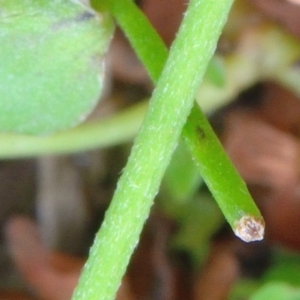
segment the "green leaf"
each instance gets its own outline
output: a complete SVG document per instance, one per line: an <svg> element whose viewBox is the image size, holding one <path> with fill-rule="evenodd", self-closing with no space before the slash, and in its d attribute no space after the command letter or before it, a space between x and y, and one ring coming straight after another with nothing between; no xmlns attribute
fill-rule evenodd
<svg viewBox="0 0 300 300"><path fill-rule="evenodd" d="M227 299L234 300L249 299L249 295L251 295L258 290L259 287L261 287L261 285L257 280L248 278L240 278L235 285L231 288L230 293Z"/></svg>
<svg viewBox="0 0 300 300"><path fill-rule="evenodd" d="M273 259L272 265L266 272L263 277L263 282L271 282L277 281L284 282L291 285L296 286L300 286L300 257L298 253L289 252L289 251L281 249L277 249L273 255L272 261Z"/></svg>
<svg viewBox="0 0 300 300"><path fill-rule="evenodd" d="M192 255L191 256L196 264L201 264L207 256L210 245L212 235L219 229L224 220L220 210L212 198L211 195L206 192L201 192L199 196L180 208L177 212L177 218L179 225L179 229L173 241L173 246L179 249L183 249Z"/></svg>
<svg viewBox="0 0 300 300"><path fill-rule="evenodd" d="M181 142L178 146L173 155L171 162L168 167L165 174L163 183L167 189L170 196L180 202L184 202L190 199L200 185L202 180L197 168L190 155L183 143Z"/></svg>
<svg viewBox="0 0 300 300"><path fill-rule="evenodd" d="M34 134L47 134L74 126L84 119L95 106L100 96L103 84L103 56L107 48L113 29L111 19L107 16L98 14L78 1L62 0L0 0L0 97L0 132L14 132Z"/></svg>
<svg viewBox="0 0 300 300"><path fill-rule="evenodd" d="M207 80L219 88L223 88L226 82L225 66L224 65L223 59L219 56L215 55L211 60L206 71L205 75L205 79Z"/></svg>
<svg viewBox="0 0 300 300"><path fill-rule="evenodd" d="M264 300L268 299L277 300L299 300L300 298L300 288L295 288L284 283L278 282L272 282L274 283L269 283L261 287L251 298L250 296L250 300Z"/></svg>

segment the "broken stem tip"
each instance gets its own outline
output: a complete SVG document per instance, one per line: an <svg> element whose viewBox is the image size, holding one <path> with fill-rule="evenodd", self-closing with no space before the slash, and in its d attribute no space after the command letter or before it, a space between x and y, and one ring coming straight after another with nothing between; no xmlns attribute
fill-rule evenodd
<svg viewBox="0 0 300 300"><path fill-rule="evenodd" d="M244 241L247 242L259 241L263 239L264 236L265 224L262 218L256 217L249 215L245 215L237 221L236 222L234 226L234 232L236 236L237 236Z"/></svg>

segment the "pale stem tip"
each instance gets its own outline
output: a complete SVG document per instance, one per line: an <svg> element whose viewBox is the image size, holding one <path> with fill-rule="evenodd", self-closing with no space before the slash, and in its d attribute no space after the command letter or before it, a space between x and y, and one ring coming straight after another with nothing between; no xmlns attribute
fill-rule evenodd
<svg viewBox="0 0 300 300"><path fill-rule="evenodd" d="M264 235L265 225L264 220L261 218L248 215L245 215L237 221L235 222L234 227L234 231L235 235L244 241L247 242L259 241L263 239Z"/></svg>

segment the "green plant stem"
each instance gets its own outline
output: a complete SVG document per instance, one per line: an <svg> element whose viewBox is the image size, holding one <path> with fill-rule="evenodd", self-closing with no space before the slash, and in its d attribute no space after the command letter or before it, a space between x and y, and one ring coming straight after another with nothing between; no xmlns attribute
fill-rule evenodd
<svg viewBox="0 0 300 300"><path fill-rule="evenodd" d="M112 116L93 122L88 122L69 130L61 132L48 136L35 136L6 133L0 133L0 158L10 158L31 157L52 154L67 154L82 151L92 150L98 148L109 147L132 140L137 134L144 118L148 102L145 101L123 111L117 113Z"/></svg>
<svg viewBox="0 0 300 300"><path fill-rule="evenodd" d="M216 44L227 17L232 1L191 0L176 39L171 49L170 54L152 97L148 111L140 132L135 141L130 157L119 182L111 204L106 214L101 229L97 235L78 285L72 299L103 300L109 300L114 298L116 292L138 239L144 223L149 214L153 199L157 193L162 177L177 143L184 124L193 105L195 92L199 83L214 52ZM132 11L130 7L121 5L131 1L107 0L112 13L120 7L126 15ZM132 18L130 22L137 21Z"/></svg>
<svg viewBox="0 0 300 300"><path fill-rule="evenodd" d="M244 240L249 241L262 239L264 226L262 217L256 205L252 199L243 180L240 177L230 161L220 143L199 107L196 104L193 109L193 113L189 118L182 133L182 135L203 178L209 187L224 215L236 234ZM132 13L136 14L130 19L143 20L139 27L143 27L143 34L149 38L143 44L138 44L140 36L136 34L136 28L126 21L118 6L113 1L109 1L110 5L109 7L114 16L132 44L134 45L138 56L148 71L155 83L159 77L158 69L162 68L166 60L167 54L167 50L160 38L141 12L135 8ZM244 235L237 231L240 227L240 222L244 217L254 219L245 228ZM148 54L154 52L156 53L156 68L153 68L151 60L148 60ZM198 134L199 127L206 138L201 138ZM183 74L188 74L189 66L187 65ZM129 6L134 6L132 2L127 0ZM248 76L253 82L253 78ZM229 73L232 69L228 68ZM220 175L224 173L226 176ZM242 59L245 56L241 55Z"/></svg>
<svg viewBox="0 0 300 300"><path fill-rule="evenodd" d="M198 107L194 107L184 128L182 134L183 139L191 153L203 179L212 193L226 219L233 229L235 234L245 241L262 240L264 232L264 222L258 209L248 191L245 183L240 176L225 153L221 144L216 137L208 121Z"/></svg>
<svg viewBox="0 0 300 300"><path fill-rule="evenodd" d="M148 73L152 80L156 83L160 76L168 56L168 50L164 43L153 27L151 25L146 17L134 3L132 0L124 0L120 1L110 0L105 0L101 2L107 5L107 7L130 42L131 45L146 68ZM95 2L96 9L99 2L100 1L96 0L91 3ZM203 0L198 1L200 6L202 1Z"/></svg>

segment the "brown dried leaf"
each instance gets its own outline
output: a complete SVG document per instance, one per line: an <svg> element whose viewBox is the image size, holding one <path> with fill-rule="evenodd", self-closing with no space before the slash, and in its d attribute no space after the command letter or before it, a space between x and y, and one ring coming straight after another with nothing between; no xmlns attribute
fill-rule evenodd
<svg viewBox="0 0 300 300"><path fill-rule="evenodd" d="M270 186L277 189L281 189L293 182L297 182L299 174L298 168L299 164L300 152L299 143L297 139L288 133L283 132L263 121L259 119L253 114L242 111L236 111L228 116L226 124L226 132L223 139L225 148L231 159L241 175L247 183Z"/></svg>
<svg viewBox="0 0 300 300"><path fill-rule="evenodd" d="M295 5L295 2L300 2L296 0L289 1L283 0L250 0L251 4L252 3L263 12L271 18L276 20L281 24L293 34L299 38L300 38L300 7L297 5Z"/></svg>

